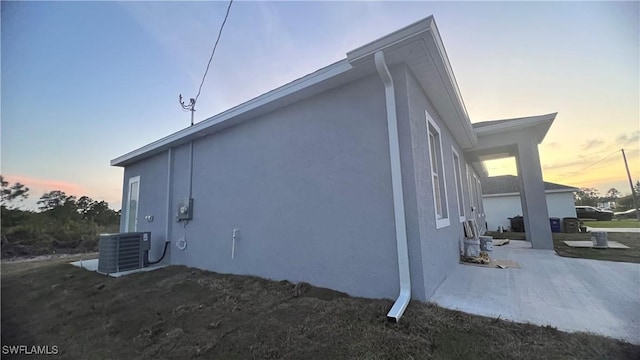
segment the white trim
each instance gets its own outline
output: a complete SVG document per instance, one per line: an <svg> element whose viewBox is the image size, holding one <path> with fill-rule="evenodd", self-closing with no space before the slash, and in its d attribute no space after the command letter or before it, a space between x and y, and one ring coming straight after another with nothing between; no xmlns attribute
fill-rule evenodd
<svg viewBox="0 0 640 360"><path fill-rule="evenodd" d="M530 136L539 144L541 144L550 128L558 113L552 113L550 114L540 115L521 118L499 120L495 120L496 123L478 127L474 127L474 132L478 139L492 135L498 135L515 131L527 129L533 129L536 135Z"/></svg>
<svg viewBox="0 0 640 360"><path fill-rule="evenodd" d="M463 133L456 131L452 133L462 148L472 147L477 144L477 136L471 124L451 66L433 16L428 17L370 43L348 52L346 58L278 88L232 108L224 112L111 160L111 166L125 166L131 163L162 152L170 147L175 147L201 136L205 136L225 127L259 116L264 112L272 111L280 107L327 90L342 84L342 81L351 81L348 75L361 76L372 70L370 68L375 52L384 50L388 53L393 51L395 55L401 55L397 51L403 47L418 42L424 44L424 51L402 59L389 55L393 63L406 62L413 56L418 57L415 64L420 64L428 58L433 64L440 80L432 85L445 90L450 105L441 105L453 112L452 117ZM359 75L350 70L362 71Z"/></svg>
<svg viewBox="0 0 640 360"><path fill-rule="evenodd" d="M499 197L514 196L518 196L521 194L518 192L511 192L509 193L504 193L488 194L484 194L481 196L488 198ZM545 190L546 195L547 194L562 193L571 193L579 191L579 189L575 188L571 189L559 189Z"/></svg>
<svg viewBox="0 0 640 360"><path fill-rule="evenodd" d="M471 211L472 219L476 221L479 227L483 226L484 222L479 220L484 220L485 217L482 196L482 189L479 175L467 164L467 178L469 191L470 205L470 209L472 208L475 210Z"/></svg>
<svg viewBox="0 0 640 360"><path fill-rule="evenodd" d="M476 189L478 205L478 208L480 212L479 216L484 217L485 217L483 202L482 197L482 187L479 176L477 176L474 172L474 176L476 183Z"/></svg>
<svg viewBox="0 0 640 360"><path fill-rule="evenodd" d="M473 180L474 172L470 165L467 162L466 167L466 173L467 183L469 198L469 208L471 215L475 214L475 211L477 211L477 203L476 205L477 200L474 189L473 184ZM472 219L475 220L475 215Z"/></svg>
<svg viewBox="0 0 640 360"><path fill-rule="evenodd" d="M186 142L191 138L200 136L199 133L206 129L219 125L234 118L236 118L248 112L269 104L344 73L353 68L346 58L342 60L273 90L198 123L121 156L111 160L111 166L123 166L130 162L146 157L150 153L161 151L168 147Z"/></svg>
<svg viewBox="0 0 640 360"><path fill-rule="evenodd" d="M429 159L431 170L431 175L434 209L434 214L436 222L436 230L450 225L450 212L448 203L446 174L444 163L444 158L442 148L443 138L441 130L430 115L426 109L425 112L425 123L427 127L427 137L429 153ZM433 127L437 133L438 137L438 142L433 145L439 147L440 162L441 166L440 168L437 163L435 166L437 171L434 173L433 155L432 152L430 131L429 126ZM436 185L434 181L434 176L436 174L439 182L438 186L440 199L441 201L440 205L446 212L446 216L438 216L437 211L438 206L436 198ZM438 160L436 152L436 163ZM438 148L434 150L438 153ZM444 204L442 201L444 195ZM442 173L440 175L440 169ZM440 186L441 183L444 186Z"/></svg>
<svg viewBox="0 0 640 360"><path fill-rule="evenodd" d="M461 162L460 157L458 153L452 144L451 148L452 150L452 161L454 169L454 175L456 187L458 214L459 212L459 222L465 222L466 217L465 214L465 208L464 195L462 192L463 187L462 180ZM455 159L457 158L458 162L457 167Z"/></svg>
<svg viewBox="0 0 640 360"><path fill-rule="evenodd" d="M411 297L411 286L410 273L406 227L406 221L404 209L404 201L402 181L402 173L398 130L397 117L397 111L395 99L395 91L391 75L386 65L383 51L379 51L375 53L375 62L376 68L385 88L386 113L388 129L392 185L393 202L394 206L394 214L399 272L400 293L394 304L387 314L388 319L398 322L406 309Z"/></svg>
<svg viewBox="0 0 640 360"><path fill-rule="evenodd" d="M429 30L433 30L433 25L435 27L433 15L431 15L425 18L378 39L361 46L347 53L347 58L350 63L354 64L362 61L366 61L371 55L383 50L387 50L397 44L405 41L409 39L427 35L426 34Z"/></svg>
<svg viewBox="0 0 640 360"><path fill-rule="evenodd" d="M127 195L126 208L124 205L123 208L126 209L125 214L125 221L124 232L130 232L129 225L129 218L130 214L129 214L131 198L131 185L137 182L138 186L137 196L135 200L136 200L136 211L134 223L134 227L133 232L137 231L138 216L139 210L140 184L141 184L140 180L140 176L130 177L128 183Z"/></svg>
<svg viewBox="0 0 640 360"><path fill-rule="evenodd" d="M482 135L498 133L507 130L512 130L526 128L540 124L546 124L551 125L557 115L557 112L548 114L527 117L498 120L493 121L500 121L495 124L474 128L475 135Z"/></svg>

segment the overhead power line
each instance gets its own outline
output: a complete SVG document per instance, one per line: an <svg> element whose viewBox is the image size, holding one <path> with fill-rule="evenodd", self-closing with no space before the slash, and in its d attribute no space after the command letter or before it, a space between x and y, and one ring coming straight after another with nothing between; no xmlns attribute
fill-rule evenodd
<svg viewBox="0 0 640 360"><path fill-rule="evenodd" d="M601 159L595 162L580 170L572 172L571 174L576 174L583 171L588 169L598 164L616 154L621 150L619 148L612 153Z"/></svg>
<svg viewBox="0 0 640 360"><path fill-rule="evenodd" d="M219 42L224 27L228 17L233 0L230 0L230 1L227 8L225 16L220 28L209 60L205 71L200 85L197 94L195 98L196 102L197 102L199 96L207 74L212 60Z"/></svg>
<svg viewBox="0 0 640 360"><path fill-rule="evenodd" d="M189 104L184 104L181 93L179 96L179 101L184 111L191 111L191 125L195 124L194 123L194 118L195 106L198 99L201 93L202 87L207 75L214 55L221 37L222 32L227 21L233 0L230 0L226 11L224 19L221 25L210 57L208 62L195 98L190 98Z"/></svg>

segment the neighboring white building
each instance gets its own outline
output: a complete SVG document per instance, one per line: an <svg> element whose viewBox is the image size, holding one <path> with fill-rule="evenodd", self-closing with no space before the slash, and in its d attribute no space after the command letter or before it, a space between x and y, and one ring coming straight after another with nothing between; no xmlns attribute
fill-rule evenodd
<svg viewBox="0 0 640 360"><path fill-rule="evenodd" d="M488 230L497 230L501 224L506 230L510 225L510 218L523 215L520 196L520 182L517 176L510 175L486 177L481 179L483 194L483 202L486 222ZM575 204L573 193L579 190L577 188L549 182L544 182L548 212L550 218L554 218L576 217Z"/></svg>
<svg viewBox="0 0 640 360"><path fill-rule="evenodd" d="M616 203L611 201L612 202L603 202L597 203L597 208L608 210L611 210L616 208Z"/></svg>

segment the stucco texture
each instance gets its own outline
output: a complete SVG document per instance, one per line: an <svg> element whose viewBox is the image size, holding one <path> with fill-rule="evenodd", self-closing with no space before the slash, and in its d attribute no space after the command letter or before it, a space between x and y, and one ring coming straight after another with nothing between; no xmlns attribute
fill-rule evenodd
<svg viewBox="0 0 640 360"><path fill-rule="evenodd" d="M171 242L166 261L224 273L249 274L277 280L302 281L359 296L378 298L395 298L399 292L398 266L384 89L379 76L373 74L193 141L192 177L193 219L187 222L176 222L177 203L189 197L191 143L171 148L171 156L166 152L127 166L125 170L123 203L126 203L128 180L134 176L141 176L138 231L151 231L154 240L153 257L158 256L165 238ZM403 185L413 298L426 301L458 263L462 228L460 221L452 159L452 147L460 155L464 203L469 204L466 160L443 120L432 106L408 67L401 63L391 69L395 84ZM425 117L425 109L440 128L449 225L436 229ZM154 215L154 222L144 221L145 215ZM461 211L468 217L473 216L468 208ZM233 236L234 229L238 230L234 243Z"/></svg>

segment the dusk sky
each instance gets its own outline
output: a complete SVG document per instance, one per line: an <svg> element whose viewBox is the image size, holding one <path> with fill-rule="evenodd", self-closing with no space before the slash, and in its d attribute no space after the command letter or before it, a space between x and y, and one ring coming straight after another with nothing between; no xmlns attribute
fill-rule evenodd
<svg viewBox="0 0 640 360"><path fill-rule="evenodd" d="M472 122L559 112L540 150L545 180L573 186L598 188L603 195L612 186L624 194L630 193L620 149L625 148L634 181L640 180L640 4L636 2L256 2L235 1L198 102L195 117L196 123L341 59L353 49L428 16L434 15ZM1 172L7 181L25 183L32 191L24 207L31 208L45 191L57 190L107 201L113 209L120 209L123 169L109 166L110 160L190 125L189 116L177 103L180 92L186 98L195 97L228 2L5 2L1 2ZM515 174L514 160L487 162L490 175Z"/></svg>

